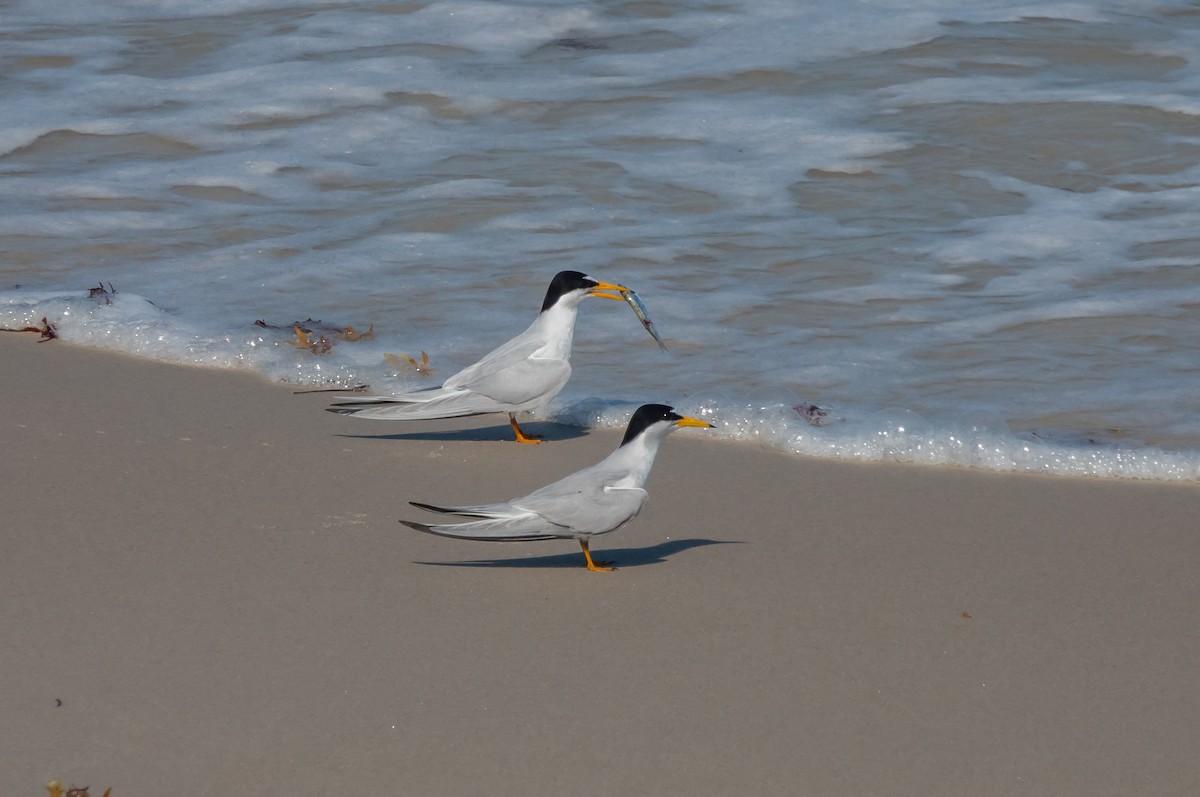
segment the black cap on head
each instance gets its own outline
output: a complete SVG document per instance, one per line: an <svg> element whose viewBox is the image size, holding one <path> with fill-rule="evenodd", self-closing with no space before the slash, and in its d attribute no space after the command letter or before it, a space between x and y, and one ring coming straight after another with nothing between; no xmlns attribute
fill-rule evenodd
<svg viewBox="0 0 1200 797"><path fill-rule="evenodd" d="M560 271L552 280L548 288L541 311L544 312L553 306L564 295L577 290L595 288L599 283L579 271Z"/></svg>
<svg viewBox="0 0 1200 797"><path fill-rule="evenodd" d="M621 444L624 445L637 437L653 424L663 421L668 421L672 422L682 420L683 416L676 413L672 407L660 404L647 404L639 407L632 416Z"/></svg>

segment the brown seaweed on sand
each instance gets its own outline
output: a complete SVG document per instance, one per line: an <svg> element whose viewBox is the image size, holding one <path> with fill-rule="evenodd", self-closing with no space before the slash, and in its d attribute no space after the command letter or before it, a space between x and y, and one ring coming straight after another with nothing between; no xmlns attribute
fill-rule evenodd
<svg viewBox="0 0 1200 797"><path fill-rule="evenodd" d="M39 342L42 342L58 338L57 329L53 323L49 322L47 317L43 317L40 326L29 326L18 329L2 328L0 331L19 332L35 332L41 335Z"/></svg>
<svg viewBox="0 0 1200 797"><path fill-rule="evenodd" d="M369 325L365 331L356 331L353 326L340 327L309 318L304 321L299 321L286 325L275 325L260 319L253 322L256 327L287 333L286 342L319 355L328 354L337 341L354 342L374 338L373 325Z"/></svg>
<svg viewBox="0 0 1200 797"><path fill-rule="evenodd" d="M52 781L46 784L46 788L49 793L49 797L89 797L89 787L85 787L79 788L72 786L64 792L60 782L58 781ZM111 797L111 786L103 793L102 797Z"/></svg>
<svg viewBox="0 0 1200 797"><path fill-rule="evenodd" d="M97 287L90 288L88 292L88 297L94 299L102 299L106 305L112 305L112 298L117 292L110 281L106 289L103 282L99 282Z"/></svg>
<svg viewBox="0 0 1200 797"><path fill-rule="evenodd" d="M311 330L305 330L298 324L294 326L294 338L288 341L301 348L307 349L313 353L320 355L327 354L332 350L333 342L321 334L315 341L311 338Z"/></svg>
<svg viewBox="0 0 1200 797"><path fill-rule="evenodd" d="M396 371L406 370L410 367L423 377L427 377L431 375L433 371L429 363L429 357L427 353L422 350L420 363L414 358L408 355L402 354L398 355L385 353L384 356L385 361Z"/></svg>
<svg viewBox="0 0 1200 797"><path fill-rule="evenodd" d="M372 339L374 336L372 323L365 332L357 332L353 326L348 326L343 330L338 333L339 339L349 342Z"/></svg>

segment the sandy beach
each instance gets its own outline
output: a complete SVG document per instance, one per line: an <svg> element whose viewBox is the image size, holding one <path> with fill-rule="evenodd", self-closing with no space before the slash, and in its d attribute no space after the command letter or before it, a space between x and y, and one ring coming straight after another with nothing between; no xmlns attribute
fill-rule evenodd
<svg viewBox="0 0 1200 797"><path fill-rule="evenodd" d="M323 412L329 396L299 395L252 374L170 366L16 334L0 335L0 445L4 453L0 566L0 795L41 795L52 778L119 797L159 795L973 795L1188 795L1200 793L1197 731L1200 714L1200 485L1033 477L928 467L850 463L788 456L682 429L665 442L649 484L650 504L631 525L592 544L594 552L620 566L613 574L588 573L573 541L491 545L412 533L398 519L429 520L406 502L478 502L518 495L605 456L620 434L533 423L548 443L518 447L503 416L408 424L362 422Z"/></svg>

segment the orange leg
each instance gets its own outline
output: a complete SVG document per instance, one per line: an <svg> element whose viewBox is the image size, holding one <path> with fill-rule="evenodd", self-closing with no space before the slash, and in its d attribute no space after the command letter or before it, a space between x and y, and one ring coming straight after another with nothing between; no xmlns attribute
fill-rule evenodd
<svg viewBox="0 0 1200 797"><path fill-rule="evenodd" d="M517 422L514 414L510 413L510 424L516 435L516 443L537 444L541 442L541 436L537 435L527 435L522 431Z"/></svg>
<svg viewBox="0 0 1200 797"><path fill-rule="evenodd" d="M589 545L586 539L580 539L579 543L585 556L588 571L597 572L610 572L614 570L612 562L594 562L590 554Z"/></svg>

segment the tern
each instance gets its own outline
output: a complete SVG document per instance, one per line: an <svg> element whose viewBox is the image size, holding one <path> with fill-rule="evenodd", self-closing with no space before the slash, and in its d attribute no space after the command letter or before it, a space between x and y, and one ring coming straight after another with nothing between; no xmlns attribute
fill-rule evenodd
<svg viewBox="0 0 1200 797"><path fill-rule="evenodd" d="M328 411L360 418L384 420L425 420L507 412L518 443L539 443L540 437L524 433L516 419L516 413L543 407L562 390L571 375L570 356L578 307L589 296L623 301L630 289L597 280L577 271L561 271L550 282L540 314L525 331L494 350L478 362L463 369L438 386L391 397L353 397L329 407Z"/></svg>
<svg viewBox="0 0 1200 797"><path fill-rule="evenodd" d="M413 506L433 512L475 519L457 524L429 525L407 521L399 521L412 529L440 536L489 541L524 541L570 538L579 541L589 571L611 571L612 562L593 562L589 547L590 537L615 531L637 515L649 497L644 486L661 442L669 432L681 427L713 427L705 421L676 413L672 407L660 404L645 404L635 411L618 448L602 461L524 496L500 503L459 506L438 506L410 501Z"/></svg>

